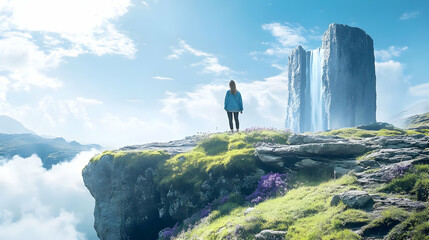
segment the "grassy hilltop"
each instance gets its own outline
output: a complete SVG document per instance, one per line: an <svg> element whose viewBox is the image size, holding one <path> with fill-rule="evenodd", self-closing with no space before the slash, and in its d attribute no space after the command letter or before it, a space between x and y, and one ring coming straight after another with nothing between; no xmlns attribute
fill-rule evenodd
<svg viewBox="0 0 429 240"><path fill-rule="evenodd" d="M116 166L127 169L129 175L135 178L149 168L153 170L153 182L160 196L185 196L189 204L185 210L177 211L164 221L164 227L169 226L159 233L159 239L255 239L255 235L264 230L280 231L286 239L362 239L368 237L381 236L387 239L429 239L429 210L408 210L401 207L389 206L374 211L350 208L341 202L337 205L332 205L331 200L334 195L351 190L364 190L373 196L384 198L408 199L427 203L429 194L429 163L424 161L402 170L391 181L367 186L358 183L356 175L352 172L334 180L332 176L317 177L317 167L309 172L295 172L285 168L278 168L262 164L255 153L255 148L265 143L287 145L291 132L266 129L254 129L236 134L224 133L211 135L204 138L190 151L174 155L161 150L125 151L106 151L92 159L90 163L95 163L106 156L110 157ZM409 130L386 125L383 129L372 130L356 128L341 129L318 133L320 135L338 136L349 139L364 139L379 136L412 136L429 135L429 130L425 128ZM226 190L212 191L206 195L202 193L211 187L207 179L214 179L222 182ZM374 151L369 151L365 154L355 158L356 162L366 158ZM363 172L370 173L379 171L379 167L372 167Z"/></svg>

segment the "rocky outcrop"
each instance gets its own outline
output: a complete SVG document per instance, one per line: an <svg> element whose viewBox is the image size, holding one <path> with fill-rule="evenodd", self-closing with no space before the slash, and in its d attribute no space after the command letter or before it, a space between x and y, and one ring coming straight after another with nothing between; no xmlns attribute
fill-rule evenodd
<svg viewBox="0 0 429 240"><path fill-rule="evenodd" d="M374 201L372 197L366 192L364 191L352 190L340 194L338 195L334 195L332 199L331 200L331 206L337 205L340 201L344 203L347 206L351 208L366 209L371 208L374 203Z"/></svg>
<svg viewBox="0 0 429 240"><path fill-rule="evenodd" d="M358 156L363 154L367 151L365 145L360 143L350 142L341 142L317 143L313 143L297 145L287 145L265 144L257 148L257 155L272 154L285 158L290 156L299 157L309 157L313 156L318 158L335 157L349 157Z"/></svg>
<svg viewBox="0 0 429 240"><path fill-rule="evenodd" d="M289 139L289 144L282 145L266 143L261 145L256 148L256 154L261 162L276 167L286 167L294 169L304 167L311 167L318 166L319 171L330 171L338 177L352 170L358 173L360 183L365 183L372 184L376 182L386 182L396 169L399 167L405 168L415 162L429 162L429 137L424 135L400 136L379 136L375 137L351 140L335 136L324 136L309 134L294 134ZM380 168L377 172L360 173L367 169L373 169Z"/></svg>
<svg viewBox="0 0 429 240"><path fill-rule="evenodd" d="M394 164L390 164L386 163L380 167L381 163L374 160L364 161L363 162L367 168L377 169L374 171L356 173L358 183L365 185L373 185L377 183L385 183L391 181L397 174L399 169L407 169L411 167L414 160L399 162Z"/></svg>
<svg viewBox="0 0 429 240"><path fill-rule="evenodd" d="M232 175L226 171L222 174L208 174L199 186L198 191L194 191L188 186L175 186L171 185L161 189L158 178L163 170L159 164L175 155L189 151L204 137L194 136L186 139L164 143L155 143L125 147L111 153L102 154L99 159L90 161L88 165L83 169L82 173L85 185L95 200L94 214L95 218L94 227L97 232L98 237L102 240L156 239L161 230L194 215L200 215L199 211L204 207L223 196L227 196L232 193L239 193L243 195L248 195L254 190L259 179L265 172L259 168L252 172L247 172ZM132 158L144 150L162 150L161 159L148 161L141 159L137 161ZM119 156L129 153L129 158L119 160L115 159L117 152ZM178 157L178 162L186 160Z"/></svg>
<svg viewBox="0 0 429 240"><path fill-rule="evenodd" d="M162 150L167 152L173 156L178 154L192 150L197 144L198 142L207 137L207 136L202 135L199 135L195 136L190 136L180 140L175 140L167 142L158 142L150 143L139 145L133 145L124 147L119 149L119 151L128 151L151 150Z"/></svg>
<svg viewBox="0 0 429 240"><path fill-rule="evenodd" d="M341 24L330 24L328 29L323 36L321 48L306 52L300 45L290 53L289 62L287 114L285 123L286 127L296 132L317 131L355 126L376 121L376 83L373 41L362 29Z"/></svg>
<svg viewBox="0 0 429 240"><path fill-rule="evenodd" d="M91 161L82 172L85 184L95 199L95 221L94 226L100 239L154 239L166 232L170 231L165 227L171 227L178 222L188 226L185 219L198 219L194 222L190 221L189 228L202 217L202 209L224 196L237 193L242 196L247 196L252 193L261 177L271 171L286 173L309 173L313 176L322 176L324 180L338 177L353 171L359 185L353 189L361 189L365 192L352 190L336 195L332 200L333 206L341 201L351 208L362 208L376 215L386 208L392 206L412 210L426 208L426 203L398 197L369 194L377 185L391 181L397 172L409 168L415 163L429 163L429 137L424 135L404 136L382 136L359 139L347 139L335 136L328 136L295 134L289 137L289 144L258 143L253 156L253 148L249 154L258 168L253 172L239 171L204 175L197 190L181 189L173 184L162 190L159 183L160 170L156 162L140 165L134 162L118 161L111 155L105 154L97 160ZM141 150L164 150L164 160L195 147L201 138L194 137L167 143L155 143L121 148L126 153L134 153ZM259 230L251 234L269 239L277 239L284 236L287 232L277 233L268 229L258 234ZM255 208L248 208L243 214L254 218ZM238 235L247 231L244 227L237 226L236 231ZM188 161L180 156L176 156L176 161Z"/></svg>
<svg viewBox="0 0 429 240"><path fill-rule="evenodd" d="M154 174L153 169L147 168L142 172L138 173L128 170L122 165L114 162L112 157L105 155L95 162L89 164L83 171L84 182L86 186L90 191L95 200L94 218L95 217L94 227L97 232L98 237L103 240L134 239L138 236L146 235L152 238L158 233L159 229L163 227L163 223L158 214L159 194L154 183Z"/></svg>
<svg viewBox="0 0 429 240"><path fill-rule="evenodd" d="M155 168L150 166L140 169L129 169L123 164L114 161L113 157L109 155L104 155L98 161L90 162L84 169L82 173L85 185L90 191L95 200L95 205L94 214L95 218L94 227L97 232L98 237L103 240L134 239L140 239L142 235L149 239L154 239L162 228L169 225L172 221L165 217L170 213L173 215L177 214L181 209L180 201L186 201L186 196L176 196L172 203L161 206L161 195L154 180L157 174ZM162 150L168 152L171 156L188 151L194 147L201 138L200 136L195 136L177 141L172 141L165 143L153 143L141 145L129 146L119 149L123 151L154 150ZM164 201L169 197L173 198L174 192L171 192L169 196L164 196Z"/></svg>
<svg viewBox="0 0 429 240"><path fill-rule="evenodd" d="M374 203L375 210L377 210L384 209L388 207L395 206L404 209L408 211L417 210L421 210L427 207L425 203L420 201L414 201L406 198L388 197L384 197L377 195L372 195L375 205Z"/></svg>

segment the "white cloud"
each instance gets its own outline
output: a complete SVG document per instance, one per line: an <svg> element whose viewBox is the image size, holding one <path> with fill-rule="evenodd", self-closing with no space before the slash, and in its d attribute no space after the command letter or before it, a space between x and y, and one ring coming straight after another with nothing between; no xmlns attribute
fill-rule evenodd
<svg viewBox="0 0 429 240"><path fill-rule="evenodd" d="M228 84L226 83L222 85L218 84L207 84L197 86L194 90L186 92L182 94L167 92L167 97L162 100L164 105L162 112L179 121L191 123L196 122L195 126L199 127L206 130L222 126L226 126L226 121L223 107L223 103ZM245 119L242 124L242 129L247 127L260 126L283 128L286 103L285 92L287 92L286 80L287 78L287 72L282 72L281 74L268 78L262 81L244 82L237 82L237 87L243 97L244 113L241 118Z"/></svg>
<svg viewBox="0 0 429 240"><path fill-rule="evenodd" d="M44 96L38 103L36 109L35 115L41 115L53 126L70 121L72 119L77 121L83 123L90 128L94 128L94 122L88 113L87 107L102 104L102 102L98 100L80 97L73 99L57 99L50 96Z"/></svg>
<svg viewBox="0 0 429 240"><path fill-rule="evenodd" d="M173 78L167 77L155 76L151 78L154 78L152 79L165 80L175 80Z"/></svg>
<svg viewBox="0 0 429 240"><path fill-rule="evenodd" d="M9 80L6 91L28 91L33 87L57 89L63 85L61 81L54 77L48 75L49 71L57 67L67 57L75 57L81 54L92 54L100 56L106 54L119 54L132 58L136 51L133 41L118 31L114 25L119 17L124 15L131 4L130 0L94 0L90 1L82 0L71 1L65 0L43 0L37 1L16 0L12 1L0 1L0 69L1 75Z"/></svg>
<svg viewBox="0 0 429 240"><path fill-rule="evenodd" d="M216 117L213 117L213 112L223 112L223 106L220 100L223 100L223 94L225 87L220 85L212 84L207 85L198 85L194 91L185 92L184 96L179 96L177 93L167 92L167 97L162 100L164 106L161 111L162 112L174 118L182 117L178 115L185 114L193 118L198 118L214 122L216 121Z"/></svg>
<svg viewBox="0 0 429 240"><path fill-rule="evenodd" d="M420 97L429 98L429 83L423 83L425 84L421 84L414 86L410 87L408 90L409 94L414 95L412 96Z"/></svg>
<svg viewBox="0 0 429 240"><path fill-rule="evenodd" d="M121 54L132 57L136 51L133 42L128 37L123 34L119 33L112 23L126 13L131 5L130 0L94 0L90 1L82 0L69 1L65 0L45 0L35 1L15 0L13 1L2 1L0 7L0 14L7 22L3 24L7 30L15 30L29 32L27 33L39 32L51 34L50 38L71 43L76 48L82 48L86 52L98 55L107 54Z"/></svg>
<svg viewBox="0 0 429 240"><path fill-rule="evenodd" d="M143 100L141 99L126 99L125 102L136 103L143 103Z"/></svg>
<svg viewBox="0 0 429 240"><path fill-rule="evenodd" d="M419 12L418 11L414 11L412 12L406 12L401 15L399 19L402 20L406 20L410 19L415 18L419 15Z"/></svg>
<svg viewBox="0 0 429 240"><path fill-rule="evenodd" d="M98 100L94 99L81 97L77 97L76 100L79 102L87 104L94 105L102 104L102 102Z"/></svg>
<svg viewBox="0 0 429 240"><path fill-rule="evenodd" d="M7 78L3 77L0 76L0 102L2 102L6 101L6 95L8 90L9 80Z"/></svg>
<svg viewBox="0 0 429 240"><path fill-rule="evenodd" d="M299 45L304 45L307 41L303 34L307 31L302 26L298 25L293 25L289 23L282 24L275 22L273 23L265 24L262 26L263 30L269 31L276 39L279 43L272 43L270 47L263 53L266 55L280 55L278 56L287 55L294 48Z"/></svg>
<svg viewBox="0 0 429 240"><path fill-rule="evenodd" d="M89 159L97 153L96 151L89 151L78 154L73 160L55 165L49 170L43 169L41 159L34 155L28 158L15 157L0 163L0 190L3 196L0 200L0 239L22 240L27 239L44 239L48 240L61 239L79 240L84 239L97 239L93 226L93 216L94 200L84 185L81 175L82 168L88 163Z"/></svg>
<svg viewBox="0 0 429 240"><path fill-rule="evenodd" d="M383 121L392 122L392 116L396 115L399 112L404 110L409 105L411 100L410 96L407 92L409 85L407 77L404 73L404 69L403 65L399 62L391 60L386 62L375 62L377 81L377 121Z"/></svg>
<svg viewBox="0 0 429 240"><path fill-rule="evenodd" d="M6 72L10 82L10 86L15 90L29 90L31 86L44 87L55 89L62 86L62 83L56 79L46 76L45 71L57 66L60 60L55 53L51 53L47 54L39 49L40 48L31 41L31 36L19 33L8 33L4 38L0 39L0 71Z"/></svg>
<svg viewBox="0 0 429 240"><path fill-rule="evenodd" d="M191 54L202 59L201 61L190 65L193 67L200 66L204 67L203 68L202 73L213 73L217 75L227 75L233 72L230 68L219 63L219 59L212 54L205 52L201 50L198 50L192 47L187 43L183 40L179 40L179 48L173 48L172 51L173 53L167 56L166 59L179 59L182 54L187 53Z"/></svg>
<svg viewBox="0 0 429 240"><path fill-rule="evenodd" d="M121 147L127 145L131 145L161 141L169 141L173 139L183 138L186 135L196 134L187 126L179 122L161 117L155 113L150 115L150 120L145 120L141 118L132 116L128 117L110 113L106 113L97 123L97 127L94 131L98 134L97 138L98 142L115 147ZM99 136L103 136L103 142L99 141Z"/></svg>
<svg viewBox="0 0 429 240"><path fill-rule="evenodd" d="M73 98L63 99L50 96L45 96L40 101L19 106L12 106L9 104L0 102L0 112L16 119L23 123L28 128L49 136L61 136L71 140L76 140L82 143L97 143L109 148L117 148L129 144L137 144L158 141L167 141L176 138L181 138L187 135L195 134L192 124L188 126L181 122L177 122L156 111L148 112L145 105L138 104L139 111L136 111L133 105L128 104L124 105L120 105L114 110L112 110L110 104L105 104L98 100L89 98ZM134 103L142 103L142 99L131 99L123 101Z"/></svg>
<svg viewBox="0 0 429 240"><path fill-rule="evenodd" d="M377 50L374 51L376 59L379 61L387 61L392 59L395 57L399 57L402 53L403 52L409 48L407 46L403 47L391 46L387 49Z"/></svg>

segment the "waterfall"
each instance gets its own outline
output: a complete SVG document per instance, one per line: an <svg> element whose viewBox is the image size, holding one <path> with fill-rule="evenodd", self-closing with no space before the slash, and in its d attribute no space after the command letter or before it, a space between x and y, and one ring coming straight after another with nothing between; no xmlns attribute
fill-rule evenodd
<svg viewBox="0 0 429 240"><path fill-rule="evenodd" d="M310 117L311 123L311 131L313 132L325 130L324 128L323 115L323 96L322 81L324 50L320 48L312 50L310 54L310 59L308 71L308 82L310 86L310 99L311 119Z"/></svg>

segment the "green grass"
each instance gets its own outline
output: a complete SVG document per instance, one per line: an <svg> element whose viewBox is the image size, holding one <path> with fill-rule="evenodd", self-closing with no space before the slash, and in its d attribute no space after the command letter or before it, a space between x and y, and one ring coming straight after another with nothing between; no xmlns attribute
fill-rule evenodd
<svg viewBox="0 0 429 240"><path fill-rule="evenodd" d="M203 181L208 178L209 174L215 176L219 176L223 175L228 176L232 176L236 174L251 174L257 170L257 166L256 159L253 148L247 148L231 150L226 152L219 153L218 155L209 155L197 148L189 152L177 155L172 158L167 160L162 168L160 176L163 179L159 182L162 189L167 189L171 186L181 189L187 189L190 191L198 191Z"/></svg>
<svg viewBox="0 0 429 240"><path fill-rule="evenodd" d="M359 129L355 127L351 128L347 128L337 129L319 133L321 135L331 135L352 139L358 139L379 136L388 136L407 135L426 134L428 133L424 131L406 130L398 128L390 129L383 129L375 131L376 130L369 130Z"/></svg>
<svg viewBox="0 0 429 240"><path fill-rule="evenodd" d="M362 155L356 158L356 160L360 161L361 160L365 160L369 158L367 156L374 152L374 150L371 151L369 151ZM371 160L374 160L374 158L371 158Z"/></svg>
<svg viewBox="0 0 429 240"><path fill-rule="evenodd" d="M256 184L260 176L258 175L260 167L255 155L254 144L259 142L286 143L291 133L286 131L264 130L255 130L255 131L232 134L225 133L221 134L214 134L202 140L195 148L188 152L171 157L167 152L150 150L140 151L106 151L92 158L89 162L94 163L98 161L103 157L108 157L113 160L115 166L125 167L129 169L129 173L135 177L145 171L145 169L150 168L154 171L155 181L161 194L166 194L172 188L180 193L186 194L190 195L190 199L196 204L200 203L199 198L199 194L203 183L209 179L214 179L225 178L232 183L234 179L242 179L255 182ZM240 190L245 191L254 189L246 189L254 185L250 184L243 186ZM195 206L191 211L197 210L199 206ZM258 178L253 179L254 176L258 176Z"/></svg>
<svg viewBox="0 0 429 240"><path fill-rule="evenodd" d="M424 164L420 165L415 165L407 172L402 176L395 178L384 187L380 190L386 192L405 194L409 194L414 199L422 201L428 201L429 193L429 164Z"/></svg>
<svg viewBox="0 0 429 240"><path fill-rule="evenodd" d="M369 169L364 171L364 173L373 173L378 171L382 168L375 168L373 169Z"/></svg>
<svg viewBox="0 0 429 240"><path fill-rule="evenodd" d="M158 168L157 164L161 163L171 157L167 152L163 151L155 150L145 150L143 151L106 151L92 158L89 162L94 162L99 161L101 157L106 156L110 156L113 160L115 164L124 164L127 168L144 167L149 167L149 166L153 167Z"/></svg>
<svg viewBox="0 0 429 240"><path fill-rule="evenodd" d="M227 177L252 175L258 168L253 144L259 142L285 143L291 133L283 131L265 131L255 131L248 133L244 133L230 134L226 133L220 134L215 134L204 140L200 143L191 151L177 155L172 158L168 159L162 167L161 173L158 177L160 184L160 188L166 190L172 186L176 188L191 192L194 191L199 191L202 184L209 176L216 177L223 176Z"/></svg>
<svg viewBox="0 0 429 240"><path fill-rule="evenodd" d="M332 221L334 228L340 229L345 228L350 228L362 226L370 222L370 219L368 215L365 211L353 209L347 209L347 210L336 216L332 219Z"/></svg>
<svg viewBox="0 0 429 240"><path fill-rule="evenodd" d="M218 210L213 211L209 216L198 224L193 228L180 234L177 239L190 239L195 236L197 236L202 239L223 239L229 237L235 237L241 239L251 239L263 229L282 230L288 230L286 239L323 239L339 239L339 237L346 237L350 239L360 239L359 236L348 230L338 222L342 219L347 220L348 224L361 224L369 221L368 216L363 212L355 210L346 210L346 206L342 204L332 207L330 205L330 201L333 195L358 187L355 183L356 178L350 175L346 175L339 179L323 183L316 187L311 187L305 186L290 190L286 195L267 200L255 206L254 210L244 216L245 206L236 206L236 208L227 212L227 214L223 214ZM241 229L241 231L236 231L236 229Z"/></svg>
<svg viewBox="0 0 429 240"><path fill-rule="evenodd" d="M227 151L228 149L229 142L228 135L224 134L218 134L220 135L215 135L207 139L204 139L199 145L207 155L216 155Z"/></svg>
<svg viewBox="0 0 429 240"><path fill-rule="evenodd" d="M410 217L393 228L386 237L385 239L390 240L394 240L411 239L418 240L429 239L429 208L427 208L420 212L416 212L412 213Z"/></svg>
<svg viewBox="0 0 429 240"><path fill-rule="evenodd" d="M380 217L377 218L372 221L362 229L362 235L367 236L382 236L386 234L395 226L403 221L409 217L410 213L404 210L400 209L396 207L390 207L382 212Z"/></svg>
<svg viewBox="0 0 429 240"><path fill-rule="evenodd" d="M396 237L405 229L413 239L420 239L429 229L426 218L421 214L415 213L411 214L395 208L386 209L380 218L375 219L365 212L360 210L349 209L341 203L336 206L330 206L330 201L333 195L352 189L360 189L354 176L346 175L339 179L322 182L324 178L314 178L314 172L297 174L295 187L283 196L272 198L254 206L254 210L244 216L244 212L250 205L244 201L245 194L238 192L231 194L229 200L224 204L214 201L211 214L207 217L200 220L197 210L201 209L198 204L202 204L200 200L192 202L197 206L189 211L196 216L191 222L192 227L182 231L176 239L191 239L195 237L203 239L223 239L227 238L254 239L254 235L264 229L287 230L286 239L362 239L349 229L364 226L364 232L369 235L377 231L391 231L392 239L401 239ZM106 151L90 160L93 164L104 156L111 158L116 166L134 169L131 173L136 176L149 167L154 170L155 181L161 194L166 194L171 188L182 193L190 194L192 199L198 199L204 181L210 179L226 178L234 185L233 179L244 179L251 176L254 183L261 177L257 174L261 167L256 158L254 144L260 142L266 142L286 144L291 132L263 130L233 134L214 134L203 140L192 150L173 157L164 151ZM393 180L382 188L383 192L407 194L416 199L427 199L429 183L429 165L415 165L403 176ZM355 138L401 134L415 134L414 132L402 130L389 130L369 131L352 128L348 129L333 130L327 133L344 137ZM180 229L186 228L190 225L181 224ZM371 151L360 157L365 158ZM393 228L397 224L402 221L402 223Z"/></svg>

